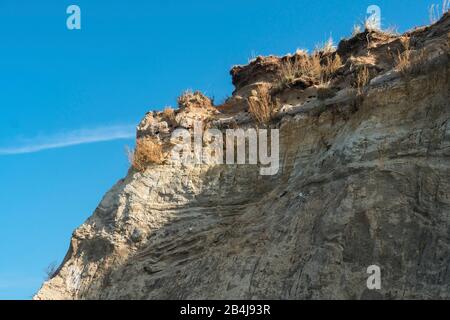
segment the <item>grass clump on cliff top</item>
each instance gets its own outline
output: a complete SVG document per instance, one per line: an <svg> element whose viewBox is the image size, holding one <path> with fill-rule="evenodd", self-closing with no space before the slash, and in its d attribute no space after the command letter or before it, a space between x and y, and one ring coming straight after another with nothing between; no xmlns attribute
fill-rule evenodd
<svg viewBox="0 0 450 320"><path fill-rule="evenodd" d="M195 108L211 108L213 107L213 103L211 99L203 94L199 91L192 92L191 90L187 90L179 97L178 97L177 101L179 109L190 108L194 107Z"/></svg>
<svg viewBox="0 0 450 320"><path fill-rule="evenodd" d="M278 105L277 101L273 99L268 88L264 87L257 90L253 90L251 95L248 99L249 111L252 116L254 120L261 124L267 125L271 120L275 113L277 109Z"/></svg>
<svg viewBox="0 0 450 320"><path fill-rule="evenodd" d="M333 56L329 56L325 58L325 62L323 66L321 66L320 79L321 84L323 84L328 83L331 79L334 73L342 66L342 62L340 56L337 54Z"/></svg>
<svg viewBox="0 0 450 320"><path fill-rule="evenodd" d="M329 52L329 47L323 51L314 51L310 56L304 51L298 51L293 57L288 57L281 62L279 76L279 87L288 87L297 79L304 77L308 77L314 79L321 85L328 83L331 79L334 73L343 65L339 55ZM324 52L328 53L326 57L324 57Z"/></svg>
<svg viewBox="0 0 450 320"><path fill-rule="evenodd" d="M156 164L162 164L164 159L163 154L162 146L155 138L151 137L144 137L136 140L136 146L134 150L128 151L129 160L133 168L138 171L144 171L149 165Z"/></svg>
<svg viewBox="0 0 450 320"><path fill-rule="evenodd" d="M450 0L443 0L442 6L442 10L440 10L439 4L432 4L429 8L429 15L430 23L433 24L438 21L440 17L450 10Z"/></svg>
<svg viewBox="0 0 450 320"><path fill-rule="evenodd" d="M163 111L162 113L163 117L167 122L170 126L175 127L177 126L176 115L175 111L174 109L170 107L166 107Z"/></svg>

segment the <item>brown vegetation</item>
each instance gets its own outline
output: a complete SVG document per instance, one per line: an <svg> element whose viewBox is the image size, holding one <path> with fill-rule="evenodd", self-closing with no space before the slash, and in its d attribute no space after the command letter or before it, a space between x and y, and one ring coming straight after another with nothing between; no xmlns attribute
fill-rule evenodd
<svg viewBox="0 0 450 320"><path fill-rule="evenodd" d="M356 76L356 80L355 82L358 93L359 94L361 94L365 86L369 83L370 79L370 73L368 67L364 65L365 66L361 66L357 72Z"/></svg>
<svg viewBox="0 0 450 320"><path fill-rule="evenodd" d="M324 58L322 58L322 53L316 50L312 55L308 56L304 51L302 51L295 54L293 57L289 57L283 61L282 61L280 69L280 77L279 81L281 86L289 87L289 86L294 80L304 76L313 78L318 80L319 84L324 84L330 81L334 73L343 65L340 56L337 54L330 54Z"/></svg>
<svg viewBox="0 0 450 320"><path fill-rule="evenodd" d="M175 111L174 109L170 107L166 107L163 112L163 116L168 123L170 125L174 127L177 126L177 123L175 115Z"/></svg>
<svg viewBox="0 0 450 320"><path fill-rule="evenodd" d="M427 56L425 51L423 48L418 50L414 51L410 49L410 44L409 37L403 41L404 52L398 52L396 58L396 69L400 72L403 77L407 78L411 75L420 73L421 69L425 63Z"/></svg>
<svg viewBox="0 0 450 320"><path fill-rule="evenodd" d="M162 164L163 160L164 160L163 155L162 147L160 143L155 140L157 139L150 137L144 137L136 140L136 146L134 151L128 151L129 160L133 168L138 171L144 171L149 165L154 164Z"/></svg>
<svg viewBox="0 0 450 320"><path fill-rule="evenodd" d="M330 81L334 73L342 66L342 62L340 56L337 54L333 56L329 56L325 58L325 63L323 67L322 65L320 79L321 83L326 83Z"/></svg>
<svg viewBox="0 0 450 320"><path fill-rule="evenodd" d="M397 53L396 62L396 68L402 75L406 75L408 73L411 66L411 55L410 44L410 40L411 39L407 38L402 40L402 44L404 48L403 52L398 51Z"/></svg>
<svg viewBox="0 0 450 320"><path fill-rule="evenodd" d="M360 24L355 24L353 27L352 31L352 35L351 36L353 37L362 32L362 28Z"/></svg>
<svg viewBox="0 0 450 320"><path fill-rule="evenodd" d="M177 102L180 109L187 108L195 107L198 108L211 108L213 105L212 100L204 95L200 92L198 91L192 92L191 90L187 90L178 98Z"/></svg>
<svg viewBox="0 0 450 320"><path fill-rule="evenodd" d="M277 102L273 100L268 89L264 87L257 91L253 89L252 95L248 98L249 110L252 116L258 123L263 124L268 124L276 111L277 107Z"/></svg>

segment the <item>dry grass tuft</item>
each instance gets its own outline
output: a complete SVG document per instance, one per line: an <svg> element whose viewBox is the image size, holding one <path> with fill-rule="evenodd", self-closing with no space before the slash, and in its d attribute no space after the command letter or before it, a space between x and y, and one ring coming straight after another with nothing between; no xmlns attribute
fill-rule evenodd
<svg viewBox="0 0 450 320"><path fill-rule="evenodd" d="M136 148L132 151L128 151L128 157L131 164L134 169L138 171L144 171L149 165L156 164L162 164L164 159L163 156L163 152L161 144L157 142L155 138L149 137L145 137L136 140Z"/></svg>
<svg viewBox="0 0 450 320"><path fill-rule="evenodd" d="M328 83L331 79L332 75L342 66L342 62L340 56L337 54L333 56L329 56L325 58L325 62L324 66L321 67L320 78L320 82L323 83Z"/></svg>
<svg viewBox="0 0 450 320"><path fill-rule="evenodd" d="M424 49L420 49L413 55L411 50L407 50L402 53L398 53L396 69L400 72L403 77L407 78L411 75L417 74L421 72L422 68L424 65L427 58L426 52Z"/></svg>
<svg viewBox="0 0 450 320"><path fill-rule="evenodd" d="M254 90L252 91L252 95L248 98L249 110L252 116L258 123L267 125L271 120L278 107L278 103L272 99L269 91L266 87L262 87L258 91Z"/></svg>
<svg viewBox="0 0 450 320"><path fill-rule="evenodd" d="M353 27L352 31L352 35L351 36L353 37L361 33L362 32L362 28L360 24L355 24Z"/></svg>
<svg viewBox="0 0 450 320"><path fill-rule="evenodd" d="M288 57L281 62L280 69L280 83L283 85L288 86L296 79L306 74L307 67L309 58L305 52L299 51L292 58Z"/></svg>
<svg viewBox="0 0 450 320"><path fill-rule="evenodd" d="M176 116L175 111L174 109L170 107L166 107L162 113L164 118L169 124L170 125L175 127L176 126L177 126Z"/></svg>
<svg viewBox="0 0 450 320"><path fill-rule="evenodd" d="M294 80L304 76L310 77L318 80L321 85L329 82L333 74L343 65L340 56L337 54L332 54L322 59L322 55L319 51L315 51L310 57L305 53L295 55L293 59L288 59L282 62L280 70L280 85L288 87Z"/></svg>
<svg viewBox="0 0 450 320"><path fill-rule="evenodd" d="M402 41L404 49L403 52L398 51L396 58L396 70L400 72L403 77L408 77L413 74L417 74L421 72L421 69L425 63L427 58L426 52L423 48L419 50L415 51L410 49L410 39L408 38Z"/></svg>
<svg viewBox="0 0 450 320"><path fill-rule="evenodd" d="M194 108L211 108L213 104L212 100L208 97L203 94L199 91L186 90L180 97L178 97L177 101L179 109L189 108L193 107Z"/></svg>
<svg viewBox="0 0 450 320"><path fill-rule="evenodd" d="M362 94L364 87L369 83L370 79L370 73L368 67L364 65L365 66L360 67L356 75L356 86L358 93L358 94Z"/></svg>
<svg viewBox="0 0 450 320"><path fill-rule="evenodd" d="M442 16L447 12L450 10L450 0L443 0L442 7L441 11L440 8L439 4L432 4L429 8L429 15L430 23L433 24L437 22L440 18Z"/></svg>
<svg viewBox="0 0 450 320"><path fill-rule="evenodd" d="M282 84L286 84L287 86L295 79L300 76L301 76L300 69L298 66L298 60L296 57L293 62L289 59L281 63L280 74L280 81Z"/></svg>
<svg viewBox="0 0 450 320"><path fill-rule="evenodd" d="M384 34L392 36L396 36L400 35L399 29L398 26L392 25L387 28L381 31L384 33Z"/></svg>
<svg viewBox="0 0 450 320"><path fill-rule="evenodd" d="M380 29L378 23L373 19L366 19L364 22L364 26L365 30L370 31L380 31Z"/></svg>
<svg viewBox="0 0 450 320"><path fill-rule="evenodd" d="M397 53L396 62L396 70L397 70L403 75L407 75L409 72L411 68L411 57L410 42L410 38L406 38L401 40L404 49L403 52L398 51Z"/></svg>
<svg viewBox="0 0 450 320"><path fill-rule="evenodd" d="M307 64L306 64L304 68L304 72L307 76L320 79L321 77L322 71L321 56L319 52L315 51L310 57Z"/></svg>
<svg viewBox="0 0 450 320"><path fill-rule="evenodd" d="M429 8L429 19L431 24L433 24L438 21L438 15L439 17L438 9L439 5L432 4Z"/></svg>
<svg viewBox="0 0 450 320"><path fill-rule="evenodd" d="M334 44L332 37L331 37L322 45L317 45L315 51L323 53L324 55L327 54L333 53L336 50Z"/></svg>
<svg viewBox="0 0 450 320"><path fill-rule="evenodd" d="M403 75L407 75L409 72L411 68L411 52L410 50L406 50L402 53L398 52L396 62L396 69Z"/></svg>
<svg viewBox="0 0 450 320"><path fill-rule="evenodd" d="M247 59L249 64L253 62L257 59L258 55L256 54L254 50L252 50L249 58Z"/></svg>

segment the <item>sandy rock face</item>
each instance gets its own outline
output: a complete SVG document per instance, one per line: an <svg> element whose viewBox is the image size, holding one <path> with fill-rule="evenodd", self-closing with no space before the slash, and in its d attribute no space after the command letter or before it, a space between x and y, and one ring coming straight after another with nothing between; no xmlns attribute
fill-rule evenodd
<svg viewBox="0 0 450 320"><path fill-rule="evenodd" d="M305 95L305 101L285 105L270 126L280 129L280 169L276 176L261 176L256 165L169 165L151 166L144 172L131 172L107 193L92 216L73 233L69 251L56 275L44 284L34 299L381 299L450 298L450 154L449 53L445 46L447 34L441 31L449 26L448 16L433 28L422 30L413 35L430 53L421 71L405 78L387 61L361 96L345 86L336 89L336 94L322 99ZM369 290L366 285L367 269L371 264L381 267L382 290ZM141 134L159 135L162 119L151 113L140 125ZM236 83L250 85L251 72L242 67L234 70ZM353 47L360 51L361 47L350 41L339 48L346 54ZM214 118L214 112L202 110L199 114ZM271 57L267 63L271 69L275 62ZM194 110L199 106L190 106L184 109ZM263 75L258 68L258 82ZM385 41L396 42L391 36ZM377 43L378 50L385 45Z"/></svg>

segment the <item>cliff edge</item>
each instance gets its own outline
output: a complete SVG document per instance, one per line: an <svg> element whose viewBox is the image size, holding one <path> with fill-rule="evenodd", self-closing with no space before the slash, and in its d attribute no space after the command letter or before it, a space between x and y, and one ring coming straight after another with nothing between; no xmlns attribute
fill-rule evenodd
<svg viewBox="0 0 450 320"><path fill-rule="evenodd" d="M92 216L73 233L66 257L53 277L43 284L34 299L383 299L450 298L450 85L450 17L448 13L437 23L399 35L367 30L340 42L337 48L325 47L311 54L301 51L282 57L258 57L247 65L234 67L231 72L235 89L232 96L219 106L199 92L188 92L179 98L179 109L147 113L137 129L137 141L151 141L159 147L159 157L137 161L136 151L132 160L136 162L127 175L106 194ZM260 175L260 165L181 165L169 160L167 155L171 148L170 134L178 128L193 130L195 121L203 121L208 127L220 130L255 127L279 129L279 168L275 175ZM366 285L367 269L371 264L381 267L382 290L369 290Z"/></svg>

